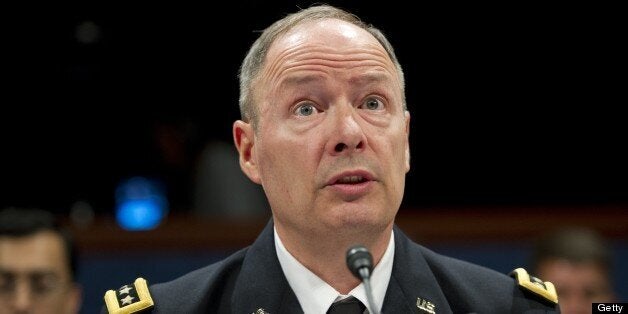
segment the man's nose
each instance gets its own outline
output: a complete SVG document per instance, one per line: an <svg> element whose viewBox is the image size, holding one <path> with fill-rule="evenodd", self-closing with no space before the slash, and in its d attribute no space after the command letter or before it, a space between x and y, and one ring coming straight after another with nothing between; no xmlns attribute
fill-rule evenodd
<svg viewBox="0 0 628 314"><path fill-rule="evenodd" d="M358 121L359 117L356 109L348 105L336 109L331 119L332 123L331 129L329 130L331 134L326 149L332 155L350 154L351 153L364 150L367 144L367 140L362 127Z"/></svg>
<svg viewBox="0 0 628 314"><path fill-rule="evenodd" d="M24 282L21 282L16 285L15 289L15 293L13 303L15 312L20 313L27 313L32 306L33 298L32 292L28 284Z"/></svg>

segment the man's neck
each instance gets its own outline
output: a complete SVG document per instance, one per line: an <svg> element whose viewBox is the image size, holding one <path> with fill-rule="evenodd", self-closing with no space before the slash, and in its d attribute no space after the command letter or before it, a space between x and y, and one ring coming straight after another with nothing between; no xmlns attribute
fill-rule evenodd
<svg viewBox="0 0 628 314"><path fill-rule="evenodd" d="M370 251L373 257L373 266L377 265L385 252L390 240L392 232L392 223L382 230L373 230L360 232L356 231L334 232L327 232L323 234L311 235L300 232L292 232L288 229L276 224L276 230L287 251L292 255L303 265L342 294L347 294L354 288L360 284L359 280L350 272L346 264L346 251L351 245L360 244L366 246Z"/></svg>

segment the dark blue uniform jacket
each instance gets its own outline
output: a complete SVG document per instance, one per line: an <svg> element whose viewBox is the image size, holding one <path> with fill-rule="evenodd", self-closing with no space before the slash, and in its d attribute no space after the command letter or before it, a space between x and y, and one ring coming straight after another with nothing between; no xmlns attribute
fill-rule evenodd
<svg viewBox="0 0 628 314"><path fill-rule="evenodd" d="M431 302L435 313L559 313L558 306L519 287L514 278L483 267L441 255L411 241L399 228L395 226L395 253L392 273L381 313L429 313L418 308L417 303ZM299 303L284 275L276 255L272 220L265 228L253 245L237 252L224 260L189 273L170 282L152 285L149 289L155 304L152 313L268 313L272 314L287 313L303 313Z"/></svg>

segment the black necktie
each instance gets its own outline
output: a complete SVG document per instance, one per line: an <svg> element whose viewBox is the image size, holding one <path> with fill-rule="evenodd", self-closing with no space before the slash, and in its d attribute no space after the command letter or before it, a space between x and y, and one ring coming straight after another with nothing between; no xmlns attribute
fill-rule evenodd
<svg viewBox="0 0 628 314"><path fill-rule="evenodd" d="M363 314L366 307L361 301L352 296L345 299L337 301L332 304L326 314Z"/></svg>

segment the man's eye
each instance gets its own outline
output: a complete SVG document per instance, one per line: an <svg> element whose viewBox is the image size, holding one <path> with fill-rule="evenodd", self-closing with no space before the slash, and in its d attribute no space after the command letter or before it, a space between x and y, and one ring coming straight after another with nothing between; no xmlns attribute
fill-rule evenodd
<svg viewBox="0 0 628 314"><path fill-rule="evenodd" d="M47 275L42 276L34 276L30 278L30 282L32 291L37 294L43 295L55 290L61 283L59 279L55 276Z"/></svg>
<svg viewBox="0 0 628 314"><path fill-rule="evenodd" d="M4 273L0 274L0 294L1 294L14 291L16 282L15 283L16 279L12 274L7 273Z"/></svg>
<svg viewBox="0 0 628 314"><path fill-rule="evenodd" d="M300 105L296 108L294 113L299 116L309 116L317 112L317 109L310 103L305 103Z"/></svg>
<svg viewBox="0 0 628 314"><path fill-rule="evenodd" d="M0 295L8 293L12 293L15 289L15 281L10 280L12 281L5 280L0 282Z"/></svg>
<svg viewBox="0 0 628 314"><path fill-rule="evenodd" d="M359 107L363 109L374 110L382 110L384 107L384 105L382 101L376 98L372 97L369 98Z"/></svg>

